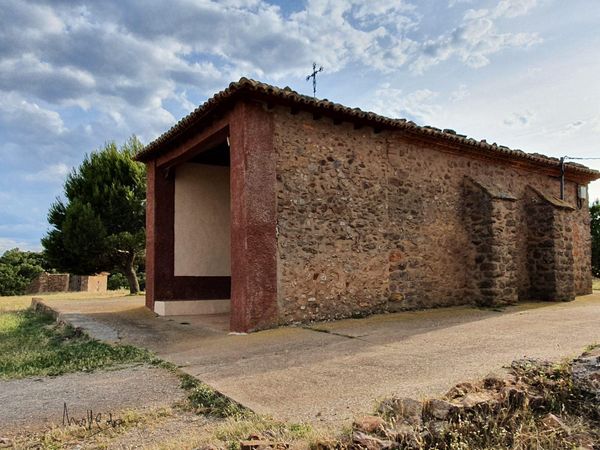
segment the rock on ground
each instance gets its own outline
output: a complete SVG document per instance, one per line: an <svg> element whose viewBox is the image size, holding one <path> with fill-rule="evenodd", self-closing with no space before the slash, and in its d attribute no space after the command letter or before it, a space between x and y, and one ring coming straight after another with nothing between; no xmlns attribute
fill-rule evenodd
<svg viewBox="0 0 600 450"><path fill-rule="evenodd" d="M574 360L573 365L573 380L576 386L594 396L600 401L600 347L597 347L585 353L580 357Z"/></svg>

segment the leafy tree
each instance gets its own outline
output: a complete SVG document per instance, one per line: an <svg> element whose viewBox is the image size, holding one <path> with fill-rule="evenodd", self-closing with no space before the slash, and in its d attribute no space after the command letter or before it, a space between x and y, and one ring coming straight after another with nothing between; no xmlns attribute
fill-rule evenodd
<svg viewBox="0 0 600 450"><path fill-rule="evenodd" d="M590 207L591 223L592 247L592 272L595 277L600 277L600 200L596 200Z"/></svg>
<svg viewBox="0 0 600 450"><path fill-rule="evenodd" d="M127 279L131 294L140 291L136 269L144 255L145 245L145 166L132 160L135 154L143 148L141 143L134 135L119 149L113 141L100 150L87 155L81 165L69 174L64 186L65 201L57 199L50 208L48 219L53 228L42 240L48 260L56 268L78 274L88 274L116 270L120 271Z"/></svg>
<svg viewBox="0 0 600 450"><path fill-rule="evenodd" d="M109 275L108 279L107 286L109 290L119 290L128 287L128 282L122 273L118 272L114 272Z"/></svg>
<svg viewBox="0 0 600 450"><path fill-rule="evenodd" d="M34 252L21 251L17 248L11 250L7 250L0 258L0 295L4 296L11 295L19 295L25 293L26 289L32 280L40 273L47 269L47 265L42 254Z"/></svg>
<svg viewBox="0 0 600 450"><path fill-rule="evenodd" d="M108 290L117 290L127 288L128 284L127 280L122 273L118 272L114 272L109 275L108 280ZM145 289L145 272L143 271L143 267L139 267L137 273L140 287L141 291Z"/></svg>

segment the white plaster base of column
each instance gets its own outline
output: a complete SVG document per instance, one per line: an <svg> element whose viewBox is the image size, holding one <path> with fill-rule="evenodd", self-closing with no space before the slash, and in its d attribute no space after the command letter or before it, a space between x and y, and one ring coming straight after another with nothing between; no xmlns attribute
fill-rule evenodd
<svg viewBox="0 0 600 450"><path fill-rule="evenodd" d="M196 300L176 301L155 301L154 306L154 312L161 316L186 315L198 315L221 314L230 312L230 299L219 299L217 300Z"/></svg>

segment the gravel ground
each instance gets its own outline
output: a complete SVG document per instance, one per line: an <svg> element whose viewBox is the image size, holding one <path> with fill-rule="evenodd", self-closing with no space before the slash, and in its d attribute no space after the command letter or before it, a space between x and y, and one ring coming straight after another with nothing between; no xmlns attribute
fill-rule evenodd
<svg viewBox="0 0 600 450"><path fill-rule="evenodd" d="M126 409L141 410L162 407L169 407L185 398L185 392L179 386L180 382L176 375L166 370L145 365L108 370L70 374L56 377L30 378L0 382L0 429L3 437L15 433L41 430L49 426L62 424L64 404L66 403L70 417L82 419L91 408L94 415L101 414L104 418L110 413L117 418L119 411Z"/></svg>

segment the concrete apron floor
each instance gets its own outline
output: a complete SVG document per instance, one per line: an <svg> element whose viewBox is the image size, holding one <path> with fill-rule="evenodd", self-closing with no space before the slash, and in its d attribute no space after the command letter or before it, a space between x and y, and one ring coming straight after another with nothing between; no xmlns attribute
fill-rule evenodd
<svg viewBox="0 0 600 450"><path fill-rule="evenodd" d="M456 383L480 378L509 364L514 359L529 357L555 360L580 354L588 344L600 343L600 292L566 303L530 303L506 308L502 312L468 307L458 307L382 315L314 324L304 327L287 327L244 335L227 335L225 316L157 317L143 306L143 297L130 297L93 300L44 300L45 304L60 314L64 320L81 324L91 335L107 333L120 341L148 348L224 394L257 412L270 415L278 419L334 427L346 424L357 415L373 412L377 400L396 395L418 398L443 394Z"/></svg>

